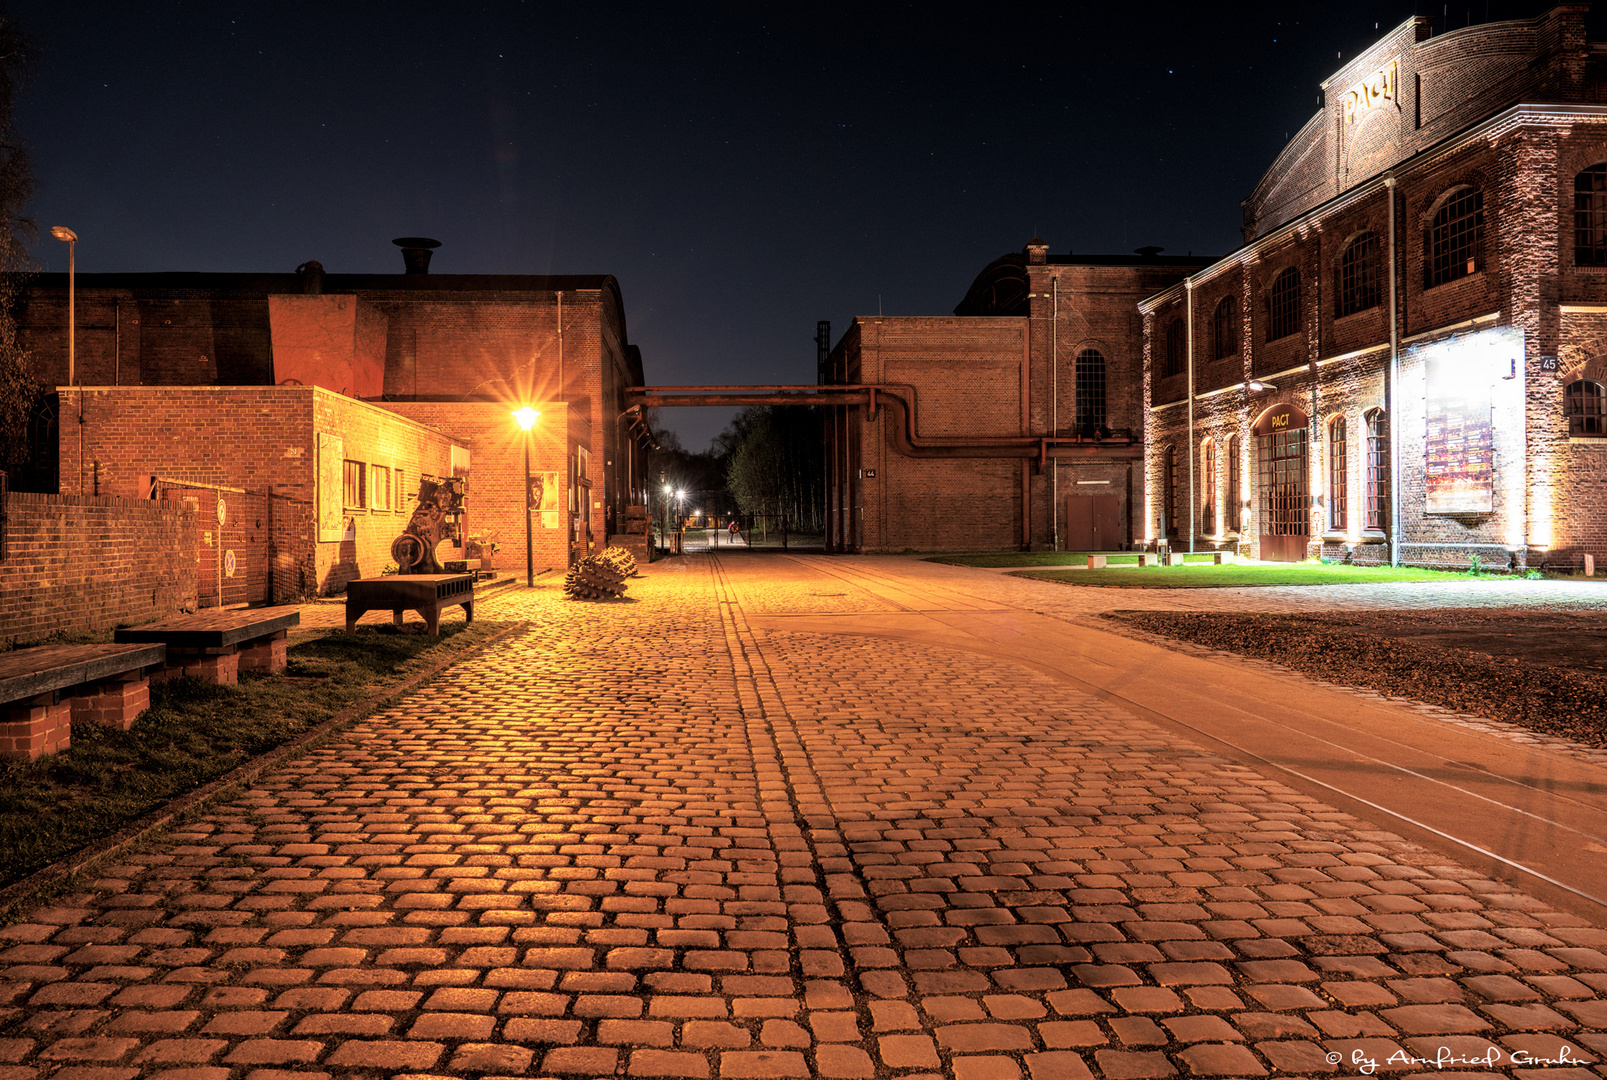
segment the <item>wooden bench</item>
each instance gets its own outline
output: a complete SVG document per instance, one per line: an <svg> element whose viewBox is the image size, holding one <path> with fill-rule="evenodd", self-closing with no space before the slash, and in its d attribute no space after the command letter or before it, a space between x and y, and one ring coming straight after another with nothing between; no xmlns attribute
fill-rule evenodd
<svg viewBox="0 0 1607 1080"><path fill-rule="evenodd" d="M168 649L165 668L154 677L161 679L192 676L223 685L236 685L239 671L282 672L287 667L286 638L288 629L299 625L300 615L296 610L273 608L213 610L168 619L138 627L117 629L113 640L123 643L164 643Z"/></svg>
<svg viewBox="0 0 1607 1080"><path fill-rule="evenodd" d="M104 723L125 731L149 704L149 670L165 664L167 648L161 644L126 645L101 644L50 646L22 649L0 654L0 757L33 759L68 748L73 723Z"/></svg>
<svg viewBox="0 0 1607 1080"><path fill-rule="evenodd" d="M402 625L404 610L413 610L425 619L427 633L438 636L440 614L443 608L459 604L465 609L466 621L473 621L474 590L472 576L465 574L443 574L439 575L396 575L351 580L347 585L346 614L346 632L353 632L360 617L369 610L392 609L394 625Z"/></svg>

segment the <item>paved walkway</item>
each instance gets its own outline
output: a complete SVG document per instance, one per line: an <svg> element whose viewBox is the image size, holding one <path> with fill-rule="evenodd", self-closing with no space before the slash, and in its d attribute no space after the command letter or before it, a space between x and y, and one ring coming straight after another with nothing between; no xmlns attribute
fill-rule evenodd
<svg viewBox="0 0 1607 1080"><path fill-rule="evenodd" d="M0 1080L281 1080L336 1075L1025 1078L1311 1075L1536 1075L1607 1076L1607 931L1142 719L1110 700L1003 657L924 641L786 628L786 617L865 618L931 607L1077 618L1104 607L1479 605L1601 606L1579 587L1274 589L1164 595L1072 589L899 560L694 556L646 567L623 604L565 603L556 583L486 601L481 618L529 618L530 628L454 668L434 685L98 872L94 880L0 930Z"/></svg>

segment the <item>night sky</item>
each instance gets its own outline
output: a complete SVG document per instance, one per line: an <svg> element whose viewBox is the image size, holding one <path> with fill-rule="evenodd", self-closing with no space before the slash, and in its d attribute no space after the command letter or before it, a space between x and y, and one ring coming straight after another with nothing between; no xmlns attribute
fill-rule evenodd
<svg viewBox="0 0 1607 1080"><path fill-rule="evenodd" d="M1315 112L1317 85L1352 55L1416 12L1444 21L1443 3L1051 4L451 4L8 1L40 52L17 112L38 181L36 258L45 269L65 270L67 253L48 227L74 228L81 271L286 271L315 258L331 273L401 271L393 236L426 235L442 241L431 270L442 273L611 273L621 281L630 340L641 348L649 384L813 382L815 321L829 318L836 339L854 316L949 314L984 264L1040 234L1056 253L1125 253L1151 243L1174 253L1224 254L1240 245L1241 204L1284 143ZM666 410L662 421L700 450L726 424L728 410ZM1484 1L1450 6L1451 25L1538 14L1549 4Z"/></svg>

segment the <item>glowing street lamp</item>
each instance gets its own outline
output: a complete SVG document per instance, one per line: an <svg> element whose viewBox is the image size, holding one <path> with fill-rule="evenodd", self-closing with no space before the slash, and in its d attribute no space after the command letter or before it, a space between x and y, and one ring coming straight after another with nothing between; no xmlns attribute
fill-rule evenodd
<svg viewBox="0 0 1607 1080"><path fill-rule="evenodd" d="M75 246L78 238L73 230L65 226L58 225L51 228L52 237L69 244L69 278L68 349L69 357L68 386L73 387L75 380ZM80 450L80 480L79 493L82 494L84 489L82 440L83 408L81 395L79 401L79 416L81 443Z"/></svg>
<svg viewBox="0 0 1607 1080"><path fill-rule="evenodd" d="M531 431L540 414L528 406L523 406L511 414L525 434L524 445L525 505L527 553L527 588L533 588L533 548L530 457Z"/></svg>

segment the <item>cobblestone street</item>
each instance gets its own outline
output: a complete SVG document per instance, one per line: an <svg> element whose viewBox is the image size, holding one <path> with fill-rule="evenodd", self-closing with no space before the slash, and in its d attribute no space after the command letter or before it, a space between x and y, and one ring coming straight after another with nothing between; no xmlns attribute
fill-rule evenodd
<svg viewBox="0 0 1607 1080"><path fill-rule="evenodd" d="M920 596L957 608L1023 609L1072 620L1109 607L1476 605L1602 606L1595 590L1403 587L1151 592L1074 589L905 560L699 555L644 566L621 604L567 603L556 581L483 600L479 617L530 623L418 692L111 863L0 931L0 1080L278 1080L357 1075L919 1078L983 1080L1286 1075L1607 1076L1607 931L1016 662L972 651L882 637L786 631L771 616L892 612Z"/></svg>

